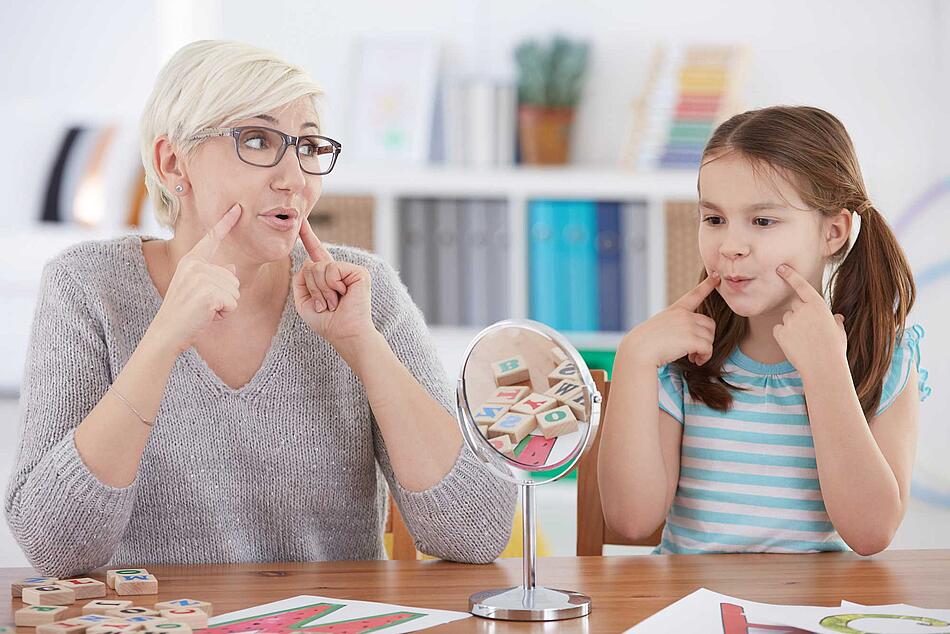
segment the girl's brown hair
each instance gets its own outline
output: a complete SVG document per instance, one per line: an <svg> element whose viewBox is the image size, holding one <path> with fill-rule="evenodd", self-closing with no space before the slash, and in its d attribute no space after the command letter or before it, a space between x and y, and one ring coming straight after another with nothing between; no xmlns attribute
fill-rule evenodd
<svg viewBox="0 0 950 634"><path fill-rule="evenodd" d="M861 218L861 230L852 249L830 281L832 312L843 314L847 340L847 356L852 378L865 415L869 418L879 405L884 379L889 368L897 334L903 332L905 320L914 303L916 291L910 267L893 232L869 200L852 141L840 120L819 108L778 106L754 110L731 117L717 128L704 150L702 163L736 151L756 164L767 166L786 176L809 208L831 218L844 209L856 212ZM747 319L735 314L718 293L711 293L697 311L712 318L717 323L712 357L700 367L683 357L674 363L682 371L692 397L712 408L726 412L732 405L731 387L722 378L722 364L747 333ZM846 244L831 259L839 262L846 252ZM702 270L700 280L707 276Z"/></svg>

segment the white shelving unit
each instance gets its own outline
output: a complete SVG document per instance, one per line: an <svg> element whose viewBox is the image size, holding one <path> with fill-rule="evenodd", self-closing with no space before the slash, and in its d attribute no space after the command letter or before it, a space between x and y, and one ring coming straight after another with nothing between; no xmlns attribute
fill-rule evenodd
<svg viewBox="0 0 950 634"><path fill-rule="evenodd" d="M648 211L648 265L650 270L648 308L650 315L665 307L665 237L664 202L668 200L691 200L696 198L696 177L693 171L637 173L612 167L519 167L487 169L441 166L395 167L380 165L347 165L344 159L324 181L324 194L371 195L376 199L374 214L374 239L376 252L396 267L399 262L398 200L412 197L435 197L458 198L474 197L506 199L508 203L510 263L510 304L512 318L528 318L528 261L526 228L529 201L536 198L559 198L646 202ZM614 332L566 333L577 347L589 349L614 349L624 333ZM477 333L475 329L443 327L432 327L433 335L447 341L469 340Z"/></svg>

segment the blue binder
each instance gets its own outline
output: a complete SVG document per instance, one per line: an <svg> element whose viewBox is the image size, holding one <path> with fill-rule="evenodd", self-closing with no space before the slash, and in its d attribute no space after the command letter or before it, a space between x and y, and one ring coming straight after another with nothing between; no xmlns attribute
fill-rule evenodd
<svg viewBox="0 0 950 634"><path fill-rule="evenodd" d="M573 331L596 331L599 327L599 299L598 258L596 246L597 222L597 205L591 201L567 201L560 203L566 211L566 222L562 231L565 247L565 256L562 260L565 271L568 292L559 304L566 309L566 319L563 328Z"/></svg>
<svg viewBox="0 0 950 634"><path fill-rule="evenodd" d="M597 237L596 242L598 261L599 301L599 325L601 330L614 332L621 331L625 322L623 313L624 299L624 288L621 252L621 204L613 202L598 202L597 207Z"/></svg>

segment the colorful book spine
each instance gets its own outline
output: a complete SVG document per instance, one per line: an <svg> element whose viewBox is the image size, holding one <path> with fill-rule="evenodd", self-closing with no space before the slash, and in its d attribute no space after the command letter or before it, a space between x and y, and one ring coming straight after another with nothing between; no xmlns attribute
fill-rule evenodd
<svg viewBox="0 0 950 634"><path fill-rule="evenodd" d="M563 326L559 317L558 302L558 287L563 288L565 284L558 271L558 262L559 256L556 244L558 240L558 227L556 203L545 200L534 200L529 203L528 215L529 263L529 317L560 330Z"/></svg>
<svg viewBox="0 0 950 634"><path fill-rule="evenodd" d="M605 331L621 331L624 326L623 290L624 286L622 261L621 204L613 202L598 202L597 207L597 236L596 243L598 262L599 318L599 328Z"/></svg>
<svg viewBox="0 0 950 634"><path fill-rule="evenodd" d="M565 244L564 257L559 259L567 282L567 294L562 296L561 305L567 309L563 327L572 331L595 331L599 329L598 257L596 245L597 225L597 207L595 202L587 201L569 201L556 203L565 210L566 222L562 231Z"/></svg>

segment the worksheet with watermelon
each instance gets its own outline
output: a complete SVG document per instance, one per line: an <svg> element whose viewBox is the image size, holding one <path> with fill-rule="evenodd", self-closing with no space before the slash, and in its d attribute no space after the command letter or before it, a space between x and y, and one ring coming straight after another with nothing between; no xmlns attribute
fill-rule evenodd
<svg viewBox="0 0 950 634"><path fill-rule="evenodd" d="M264 632L271 634L293 634L331 632L335 634L355 634L369 632L380 632L384 634L394 634L417 631L470 617L469 613L418 608L372 602L314 596L299 596L217 616L209 620L209 628L201 630L196 630L194 634L234 634Z"/></svg>

